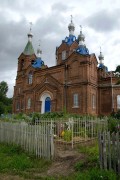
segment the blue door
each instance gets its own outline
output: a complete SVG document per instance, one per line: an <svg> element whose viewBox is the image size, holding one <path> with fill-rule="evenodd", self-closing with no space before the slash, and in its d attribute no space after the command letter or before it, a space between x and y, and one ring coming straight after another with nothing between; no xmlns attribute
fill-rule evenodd
<svg viewBox="0 0 120 180"><path fill-rule="evenodd" d="M50 97L47 97L45 100L45 113L48 112L52 111L51 110L51 101Z"/></svg>

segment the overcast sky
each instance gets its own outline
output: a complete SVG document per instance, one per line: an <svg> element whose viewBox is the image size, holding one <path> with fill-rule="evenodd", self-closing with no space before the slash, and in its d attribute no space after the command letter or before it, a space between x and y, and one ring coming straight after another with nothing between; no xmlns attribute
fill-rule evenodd
<svg viewBox="0 0 120 180"><path fill-rule="evenodd" d="M8 98L13 96L13 86L15 85L15 81L17 69L17 63L19 55L22 53L28 41L27 34L29 31L29 22L33 22L32 31L33 35L33 46L36 53L39 42L39 38L41 40L42 58L47 65L51 66L55 65L55 50L56 46L59 46L61 42L65 37L69 35L68 29L68 25L70 22L70 15L73 14L73 21L75 25L75 33L76 37L79 35L80 29L79 25L82 25L83 29L83 33L86 37L85 42L88 49L90 53L95 53L97 58L98 57L101 46L104 57L104 64L108 67L109 71L111 70L115 70L116 67L120 62L120 1L118 0L112 1L114 0L57 0L0 0L0 81L6 81L9 86Z"/></svg>

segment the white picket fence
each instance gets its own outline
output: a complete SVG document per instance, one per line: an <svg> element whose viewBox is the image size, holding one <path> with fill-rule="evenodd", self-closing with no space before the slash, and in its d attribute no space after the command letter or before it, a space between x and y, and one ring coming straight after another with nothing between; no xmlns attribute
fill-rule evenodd
<svg viewBox="0 0 120 180"><path fill-rule="evenodd" d="M61 120L56 119L37 120L34 124L23 122L13 122L15 121L8 122L4 122L0 121L0 142L4 142L10 144L15 144L19 145L28 152L35 154L37 158L42 157L44 157L48 159L53 158L55 153L56 149L59 145L66 148L66 146L73 148L77 144L97 139L99 130L102 131L107 130L107 121L106 119L102 119L102 120L97 118L95 119L81 118L83 119L75 119L72 118L68 119L59 119Z"/></svg>
<svg viewBox="0 0 120 180"><path fill-rule="evenodd" d="M37 124L31 125L24 122L19 123L17 122L0 122L0 142L11 144L15 144L19 145L26 151L32 154L34 154L39 158L41 157L49 159L53 157L54 153L53 134L51 131L51 127L49 125L45 126L44 124L40 125Z"/></svg>

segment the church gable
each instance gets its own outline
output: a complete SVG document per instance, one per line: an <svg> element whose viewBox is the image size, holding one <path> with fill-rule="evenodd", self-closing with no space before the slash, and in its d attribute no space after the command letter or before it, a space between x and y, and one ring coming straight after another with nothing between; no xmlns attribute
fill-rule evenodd
<svg viewBox="0 0 120 180"><path fill-rule="evenodd" d="M46 75L43 79L40 84L37 84L34 88L35 91L38 91L45 87L45 88L49 87L48 88L50 87L55 90L56 89L57 90L60 85L57 80L56 80L52 77L50 75Z"/></svg>

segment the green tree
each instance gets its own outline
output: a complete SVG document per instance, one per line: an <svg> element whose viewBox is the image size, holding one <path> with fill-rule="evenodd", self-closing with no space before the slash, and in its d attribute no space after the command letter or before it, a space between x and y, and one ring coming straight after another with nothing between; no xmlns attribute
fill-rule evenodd
<svg viewBox="0 0 120 180"><path fill-rule="evenodd" d="M8 84L4 81L3 80L0 84L0 94L2 94L3 96L7 96L6 95L8 91Z"/></svg>
<svg viewBox="0 0 120 180"><path fill-rule="evenodd" d="M0 116L2 113L3 115L5 111L5 107L3 103L1 101L0 103Z"/></svg>
<svg viewBox="0 0 120 180"><path fill-rule="evenodd" d="M8 85L5 81L1 81L3 82L0 82L0 115L6 113L12 113L12 98L8 98L6 95L8 91Z"/></svg>
<svg viewBox="0 0 120 180"><path fill-rule="evenodd" d="M119 64L116 68L115 72L119 72L120 74L120 66Z"/></svg>

